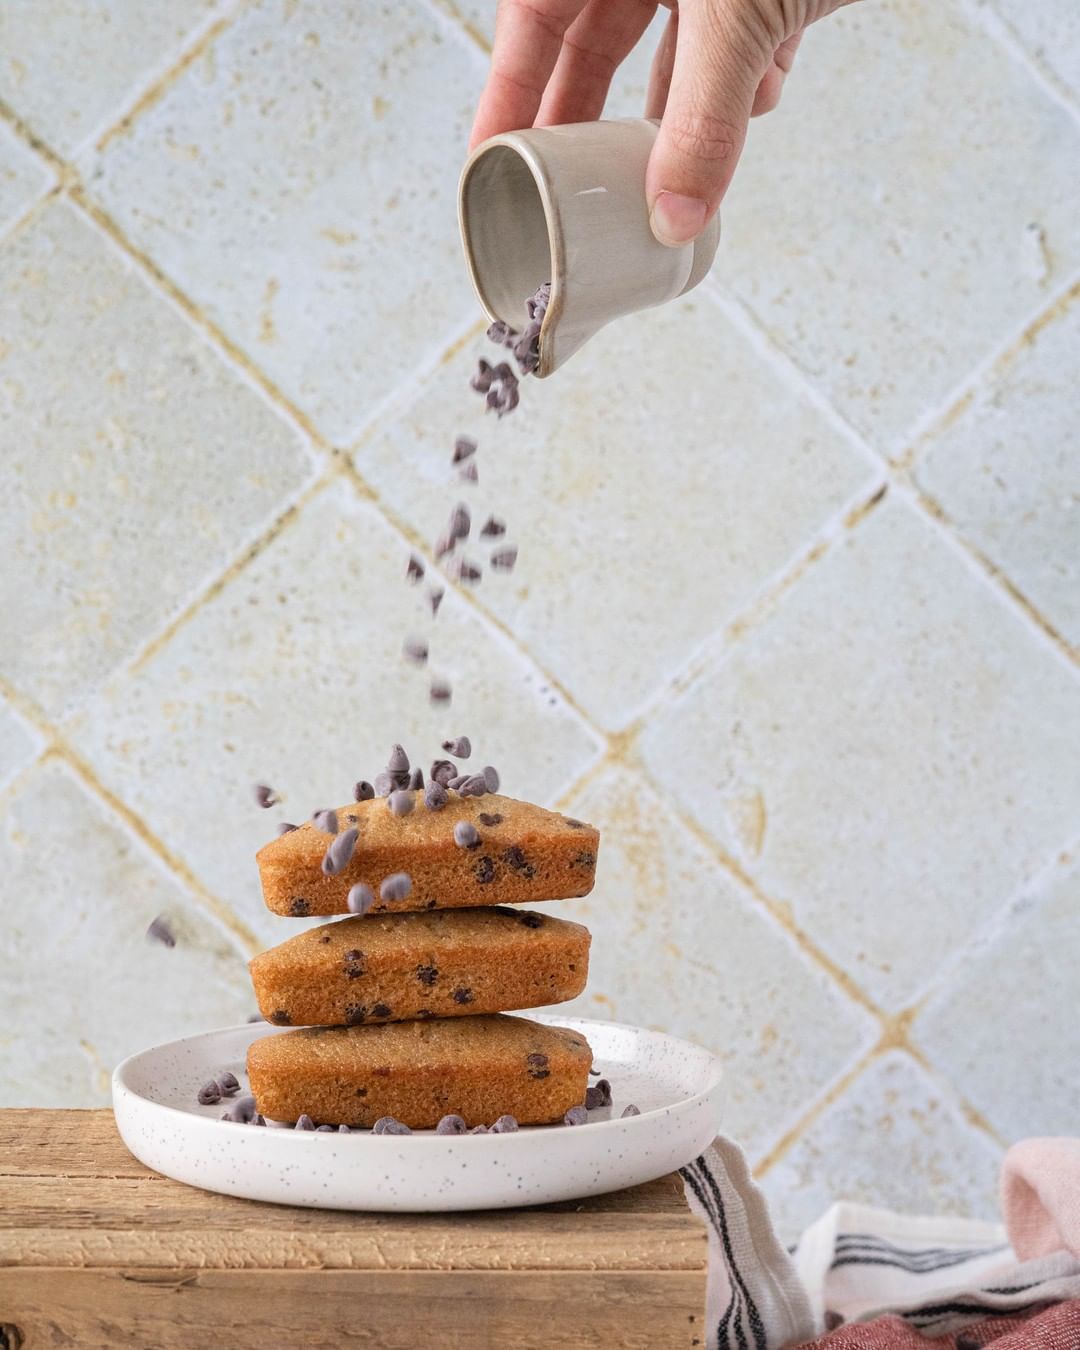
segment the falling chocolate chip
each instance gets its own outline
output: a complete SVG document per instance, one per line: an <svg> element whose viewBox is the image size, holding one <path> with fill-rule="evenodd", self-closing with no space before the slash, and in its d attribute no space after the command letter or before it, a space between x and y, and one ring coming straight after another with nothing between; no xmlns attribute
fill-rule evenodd
<svg viewBox="0 0 1080 1350"><path fill-rule="evenodd" d="M216 1105L221 1099L221 1091L218 1083L214 1080L210 1080L201 1087L197 1095L197 1100L200 1105Z"/></svg>
<svg viewBox="0 0 1080 1350"><path fill-rule="evenodd" d="M455 551L457 541L454 535L448 531L446 531L438 537L433 547L436 559L440 560Z"/></svg>
<svg viewBox="0 0 1080 1350"><path fill-rule="evenodd" d="M157 942L170 949L176 947L176 939L168 922L163 915L159 915L152 920L147 929L145 935L147 940Z"/></svg>
<svg viewBox="0 0 1080 1350"><path fill-rule="evenodd" d="M496 864L490 856L485 855L478 860L474 866L474 873L479 884L488 884L494 881L496 876Z"/></svg>
<svg viewBox="0 0 1080 1350"><path fill-rule="evenodd" d="M513 1115L505 1114L497 1118L490 1128L490 1133L506 1133L517 1132L519 1128L518 1120Z"/></svg>
<svg viewBox="0 0 1080 1350"><path fill-rule="evenodd" d="M271 807L279 802L280 798L272 788L264 784L256 784L254 788L254 794L257 805L264 809Z"/></svg>
<svg viewBox="0 0 1080 1350"><path fill-rule="evenodd" d="M471 516L468 506L463 503L458 503L452 510L448 524L448 533L452 539L461 540L468 538L471 528Z"/></svg>
<svg viewBox="0 0 1080 1350"><path fill-rule="evenodd" d="M259 1127L266 1127L266 1121L263 1115L256 1113L249 1123L254 1126Z"/></svg>
<svg viewBox="0 0 1080 1350"><path fill-rule="evenodd" d="M482 824L488 827L493 827L501 823L504 817L499 813L491 813L481 812L478 818Z"/></svg>
<svg viewBox="0 0 1080 1350"><path fill-rule="evenodd" d="M436 588L434 587L429 589L428 596L428 600L433 618L437 614L445 593L444 588Z"/></svg>
<svg viewBox="0 0 1080 1350"><path fill-rule="evenodd" d="M435 1131L436 1135L458 1135L466 1133L468 1128L465 1121L460 1115L449 1114L442 1117L436 1125Z"/></svg>
<svg viewBox="0 0 1080 1350"><path fill-rule="evenodd" d="M395 816L402 817L411 813L415 805L415 797L412 791L399 789L391 793L388 799L388 805L390 810Z"/></svg>
<svg viewBox="0 0 1080 1350"><path fill-rule="evenodd" d="M502 855L504 861L516 872L530 879L535 875L535 867L528 860L520 846L515 845L505 849Z"/></svg>
<svg viewBox="0 0 1080 1350"><path fill-rule="evenodd" d="M486 779L483 774L468 775L463 782L459 784L458 789L460 796L484 796L488 791Z"/></svg>
<svg viewBox="0 0 1080 1350"><path fill-rule="evenodd" d="M577 1105L570 1108L564 1115L564 1124L571 1126L579 1126L587 1123L588 1118L586 1109L584 1105Z"/></svg>
<svg viewBox="0 0 1080 1350"><path fill-rule="evenodd" d="M468 461L459 472L459 480L466 483L474 484L478 483L479 479L478 467L475 461Z"/></svg>
<svg viewBox="0 0 1080 1350"><path fill-rule="evenodd" d="M460 736L443 741L441 748L456 759L468 759L471 754L471 742L468 736ZM448 761L439 761L440 764Z"/></svg>
<svg viewBox="0 0 1080 1350"><path fill-rule="evenodd" d="M315 1131L315 1124L310 1116L304 1113L297 1120L293 1129L305 1131Z"/></svg>
<svg viewBox="0 0 1080 1350"><path fill-rule="evenodd" d="M289 910L290 915L294 917L307 917L310 913L310 902L306 899L302 897L292 897L290 901Z"/></svg>
<svg viewBox="0 0 1080 1350"><path fill-rule="evenodd" d="M639 1115L641 1114L640 1109L635 1105L631 1103L624 1108L621 1114L621 1118L627 1118Z"/></svg>
<svg viewBox="0 0 1080 1350"><path fill-rule="evenodd" d="M500 784L500 777L496 769L493 766L489 765L482 770L482 774L486 788L488 793L494 794L498 792Z"/></svg>
<svg viewBox="0 0 1080 1350"><path fill-rule="evenodd" d="M506 531L506 525L502 520L492 515L488 519L480 530L480 536L486 538L497 538L503 536Z"/></svg>
<svg viewBox="0 0 1080 1350"><path fill-rule="evenodd" d="M390 902L402 900L408 897L412 889L412 880L406 873L399 872L386 877L382 882L380 888L380 895L383 900Z"/></svg>
<svg viewBox="0 0 1080 1350"><path fill-rule="evenodd" d="M492 366L482 358L478 362L478 368L470 380L470 387L477 392L486 394L490 388L492 381Z"/></svg>
<svg viewBox="0 0 1080 1350"><path fill-rule="evenodd" d="M338 833L338 819L335 811L331 809L322 809L315 812L312 819L316 828L323 832L335 835Z"/></svg>
<svg viewBox="0 0 1080 1350"><path fill-rule="evenodd" d="M353 855L359 832L355 827L351 827L334 838L322 860L322 871L328 877L338 875L345 870Z"/></svg>
<svg viewBox="0 0 1080 1350"><path fill-rule="evenodd" d="M369 912L374 901L374 894L370 886L363 883L357 883L350 888L347 897L347 907L350 913L363 916Z"/></svg>
<svg viewBox="0 0 1080 1350"><path fill-rule="evenodd" d="M466 774L456 774L447 782L447 787L452 790L459 790L464 783L468 781L470 775Z"/></svg>
<svg viewBox="0 0 1080 1350"><path fill-rule="evenodd" d="M477 442L474 438L464 435L456 437L454 448L452 463L456 465L474 455L477 449Z"/></svg>
<svg viewBox="0 0 1080 1350"><path fill-rule="evenodd" d="M459 558L450 569L451 575L456 579L469 584L477 583L482 577L482 570L476 563L464 558Z"/></svg>
<svg viewBox="0 0 1080 1350"><path fill-rule="evenodd" d="M452 997L454 1002L460 1005L464 1005L473 1001L473 995L471 989L464 987L460 987L452 991Z"/></svg>
<svg viewBox="0 0 1080 1350"><path fill-rule="evenodd" d="M403 747L396 743L392 746L386 767L387 772L391 774L406 773L410 770L409 758Z"/></svg>
<svg viewBox="0 0 1080 1350"><path fill-rule="evenodd" d="M403 653L407 659L419 665L426 663L429 655L428 643L424 639L413 636L406 638L403 644Z"/></svg>
<svg viewBox="0 0 1080 1350"><path fill-rule="evenodd" d="M435 983L438 977L438 967L428 964L421 964L416 967L416 974L419 981L424 985L430 987Z"/></svg>
<svg viewBox="0 0 1080 1350"><path fill-rule="evenodd" d="M277 1009L271 1015L270 1020L274 1025L285 1026L291 1025L292 1021L291 1016L287 1010L283 1009Z"/></svg>
<svg viewBox="0 0 1080 1350"><path fill-rule="evenodd" d="M455 842L460 848L469 849L477 847L480 841L479 833L474 825L470 821L460 820L455 824L453 833Z"/></svg>
<svg viewBox="0 0 1080 1350"><path fill-rule="evenodd" d="M444 787L448 786L453 778L459 775L455 765L448 760L435 760L432 764L428 775L432 781L438 783Z"/></svg>
<svg viewBox="0 0 1080 1350"><path fill-rule="evenodd" d="M300 828L296 825L288 822L281 822L277 828L278 835L281 836L294 831Z"/></svg>
<svg viewBox="0 0 1080 1350"><path fill-rule="evenodd" d="M373 785L365 780L360 780L354 786L353 794L355 801L360 802L373 799L375 795L375 791Z"/></svg>
<svg viewBox="0 0 1080 1350"><path fill-rule="evenodd" d="M517 546L510 546L505 548L496 550L491 554L490 563L495 570L509 572L515 566L518 554Z"/></svg>
<svg viewBox="0 0 1080 1350"><path fill-rule="evenodd" d="M492 342L499 345L508 345L508 343L516 340L517 332L502 320L496 320L486 329L486 336Z"/></svg>
<svg viewBox="0 0 1080 1350"><path fill-rule="evenodd" d="M452 691L449 683L444 680L437 680L432 682L429 691L429 697L432 702L437 703L450 703L452 696Z"/></svg>
<svg viewBox="0 0 1080 1350"><path fill-rule="evenodd" d="M422 561L414 554L410 555L407 570L407 579L414 584L419 582L424 577L425 569Z"/></svg>
<svg viewBox="0 0 1080 1350"><path fill-rule="evenodd" d="M437 782L433 782L426 788L424 800L427 810L437 811L445 807L449 798L446 788Z"/></svg>
<svg viewBox="0 0 1080 1350"><path fill-rule="evenodd" d="M391 1116L382 1116L373 1124L372 1134L410 1135L413 1131L407 1125Z"/></svg>

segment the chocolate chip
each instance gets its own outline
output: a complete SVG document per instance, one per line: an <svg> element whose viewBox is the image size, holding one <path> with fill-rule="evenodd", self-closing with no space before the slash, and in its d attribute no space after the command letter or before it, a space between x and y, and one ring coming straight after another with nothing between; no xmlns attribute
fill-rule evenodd
<svg viewBox="0 0 1080 1350"><path fill-rule="evenodd" d="M519 1128L519 1123L514 1115L504 1114L499 1117L492 1125L490 1129L490 1133L504 1133L517 1132Z"/></svg>
<svg viewBox="0 0 1080 1350"><path fill-rule="evenodd" d="M471 742L468 736L460 736L443 741L441 748L456 759L468 759L471 754Z"/></svg>
<svg viewBox="0 0 1080 1350"><path fill-rule="evenodd" d="M348 1124L342 1123L337 1126L337 1132L340 1134L348 1134L352 1132Z"/></svg>
<svg viewBox="0 0 1080 1350"><path fill-rule="evenodd" d="M455 550L457 540L448 530L438 537L434 545L434 551L436 560L440 560Z"/></svg>
<svg viewBox="0 0 1080 1350"><path fill-rule="evenodd" d="M465 782L467 782L470 776L466 774L457 774L448 781L446 786L453 790L459 790Z"/></svg>
<svg viewBox="0 0 1080 1350"><path fill-rule="evenodd" d="M287 822L281 822L277 828L278 835L281 836L294 831L299 828L297 825Z"/></svg>
<svg viewBox="0 0 1080 1350"><path fill-rule="evenodd" d="M574 865L588 868L594 866L596 861L595 854L589 850L584 850L575 855L573 862Z"/></svg>
<svg viewBox="0 0 1080 1350"><path fill-rule="evenodd" d="M550 1076L549 1061L547 1056L537 1051L526 1056L526 1062L530 1078L539 1080Z"/></svg>
<svg viewBox="0 0 1080 1350"><path fill-rule="evenodd" d="M834 1330L843 1325L845 1320L842 1314L834 1310L829 1309L824 1311L824 1319L823 1324L826 1331ZM961 1335L955 1342L956 1350L979 1350L978 1344ZM966 1344L961 1344L962 1340Z"/></svg>
<svg viewBox="0 0 1080 1350"><path fill-rule="evenodd" d="M233 1119L241 1123L250 1123L255 1115L255 1098L251 1095L238 1098L232 1107Z"/></svg>
<svg viewBox="0 0 1080 1350"><path fill-rule="evenodd" d="M374 894L370 886L363 883L357 883L350 888L347 898L347 907L350 913L361 916L368 913L374 901Z"/></svg>
<svg viewBox="0 0 1080 1350"><path fill-rule="evenodd" d="M480 530L480 536L487 538L497 538L503 536L506 531L506 525L502 520L492 515L488 519Z"/></svg>
<svg viewBox="0 0 1080 1350"><path fill-rule="evenodd" d="M377 775L374 781L374 790L376 795L380 797L388 797L391 792L395 790L396 784L395 776L384 770Z"/></svg>
<svg viewBox="0 0 1080 1350"><path fill-rule="evenodd" d="M170 949L176 947L176 939L169 924L164 916L159 915L152 920L147 929L145 935L147 940L157 942Z"/></svg>
<svg viewBox="0 0 1080 1350"><path fill-rule="evenodd" d="M365 780L360 780L354 786L353 794L355 801L360 802L373 799L375 795L375 791L373 785Z"/></svg>
<svg viewBox="0 0 1080 1350"><path fill-rule="evenodd" d="M270 1020L273 1024L283 1026L291 1025L292 1020L288 1011L284 1009L277 1009L271 1015Z"/></svg>
<svg viewBox="0 0 1080 1350"><path fill-rule="evenodd" d="M461 468L458 476L460 481L473 484L478 483L479 479L478 467L475 461L470 461Z"/></svg>
<svg viewBox="0 0 1080 1350"><path fill-rule="evenodd" d="M429 691L429 697L432 702L437 703L447 703L451 701L452 695L452 691L449 683L444 680L437 680L432 682Z"/></svg>
<svg viewBox="0 0 1080 1350"><path fill-rule="evenodd" d="M374 1017L387 1018L392 1015L392 1010L385 1002L378 1002L371 1007L371 1015Z"/></svg>
<svg viewBox="0 0 1080 1350"><path fill-rule="evenodd" d="M493 766L489 765L482 770L482 774L485 784L488 793L497 793L500 785L500 777L496 769Z"/></svg>
<svg viewBox="0 0 1080 1350"><path fill-rule="evenodd" d="M365 972L363 965L357 965L347 964L344 968L344 973L347 979L351 980L361 977Z"/></svg>
<svg viewBox="0 0 1080 1350"><path fill-rule="evenodd" d="M338 831L338 823L336 811L328 809L321 809L314 813L312 819L316 828L323 832L336 835Z"/></svg>
<svg viewBox="0 0 1080 1350"><path fill-rule="evenodd" d="M590 1086L586 1088L585 1105L587 1110L593 1110L601 1107L606 1104L603 1099L603 1095L598 1086Z"/></svg>
<svg viewBox="0 0 1080 1350"><path fill-rule="evenodd" d="M421 964L416 967L416 973L417 977L422 984L429 987L435 983L438 977L439 972L437 966Z"/></svg>
<svg viewBox="0 0 1080 1350"><path fill-rule="evenodd" d="M432 1010L426 1009L419 1009L416 1014L417 1019L426 1019L435 1017L436 1015Z"/></svg>
<svg viewBox="0 0 1080 1350"><path fill-rule="evenodd" d="M367 1009L366 1005L351 1004L346 1006L345 1011L345 1017L346 1025L359 1025L365 1021L367 1014Z"/></svg>
<svg viewBox="0 0 1080 1350"><path fill-rule="evenodd" d="M391 793L388 799L388 805L391 812L396 816L401 817L411 813L415 805L415 795L409 790L398 789Z"/></svg>
<svg viewBox="0 0 1080 1350"><path fill-rule="evenodd" d="M518 554L517 546L510 546L505 548L496 550L491 554L490 564L494 570L508 572L514 569Z"/></svg>
<svg viewBox="0 0 1080 1350"><path fill-rule="evenodd" d="M452 992L453 1001L457 1004L464 1005L473 1001L473 995L471 989L463 987L459 987Z"/></svg>
<svg viewBox="0 0 1080 1350"><path fill-rule="evenodd" d="M464 558L458 558L451 569L451 575L456 579L466 583L472 584L479 581L482 576L482 570L476 563Z"/></svg>
<svg viewBox="0 0 1080 1350"><path fill-rule="evenodd" d="M330 934L324 933L320 938L320 942L323 944L329 944L331 939ZM251 1020L257 1020L255 1019L248 1019Z"/></svg>
<svg viewBox="0 0 1080 1350"><path fill-rule="evenodd" d="M492 380L492 366L482 358L478 362L478 368L470 380L470 387L477 392L486 394L490 388Z"/></svg>
<svg viewBox="0 0 1080 1350"><path fill-rule="evenodd" d="M305 1131L315 1131L315 1124L310 1116L304 1113L297 1120L293 1129Z"/></svg>
<svg viewBox="0 0 1080 1350"><path fill-rule="evenodd" d="M471 516L468 506L463 503L458 503L452 510L448 525L448 532L451 538L462 541L468 537L471 529Z"/></svg>
<svg viewBox="0 0 1080 1350"><path fill-rule="evenodd" d="M368 1089L362 1087L355 1090L355 1095L359 1098L365 1098L368 1094Z"/></svg>
<svg viewBox="0 0 1080 1350"><path fill-rule="evenodd" d="M436 760L432 764L428 775L432 781L438 783L444 787L448 786L452 779L458 776L457 768L448 760Z"/></svg>
<svg viewBox="0 0 1080 1350"><path fill-rule="evenodd" d="M324 1124L316 1127L316 1132L336 1132L333 1126L328 1124Z"/></svg>
<svg viewBox="0 0 1080 1350"><path fill-rule="evenodd" d="M374 1134L410 1135L412 1131L407 1125L391 1116L384 1116L375 1121L372 1131Z"/></svg>
<svg viewBox="0 0 1080 1350"><path fill-rule="evenodd" d="M587 1112L584 1105L577 1105L570 1108L564 1115L564 1124L571 1126L579 1126L587 1123Z"/></svg>
<svg viewBox="0 0 1080 1350"><path fill-rule="evenodd" d="M274 789L264 784L256 784L254 787L254 795L257 805L265 809L273 806L280 800Z"/></svg>
<svg viewBox="0 0 1080 1350"><path fill-rule="evenodd" d="M480 823L488 827L493 827L501 823L504 817L499 813L480 813L479 817Z"/></svg>
<svg viewBox="0 0 1080 1350"><path fill-rule="evenodd" d="M535 868L528 860L520 846L515 845L505 849L502 855L504 861L516 872L530 879L535 876Z"/></svg>
<svg viewBox="0 0 1080 1350"><path fill-rule="evenodd" d="M544 922L544 918L542 915L528 911L520 915L520 922L528 928L533 929L539 928Z"/></svg>
<svg viewBox="0 0 1080 1350"><path fill-rule="evenodd" d="M454 448L452 463L456 465L474 455L477 449L477 442L474 438L464 435L456 437Z"/></svg>
<svg viewBox="0 0 1080 1350"><path fill-rule="evenodd" d="M303 897L291 897L289 908L290 915L294 917L305 917L309 915L311 911L309 901Z"/></svg>
<svg viewBox="0 0 1080 1350"><path fill-rule="evenodd" d="M423 790L424 786L424 776L421 768L418 766L411 771L409 783L409 789L413 791Z"/></svg>
<svg viewBox="0 0 1080 1350"><path fill-rule="evenodd" d="M197 1095L197 1100L200 1105L210 1105L217 1104L221 1099L221 1091L218 1083L214 1080L210 1080L201 1087Z"/></svg>
<svg viewBox="0 0 1080 1350"><path fill-rule="evenodd" d="M496 864L490 856L486 855L478 860L474 866L474 873L479 884L488 884L494 881L496 876Z"/></svg>
<svg viewBox="0 0 1080 1350"><path fill-rule="evenodd" d="M364 957L364 953L359 949L351 949L344 953L342 958L344 962L356 962L363 961Z"/></svg>
<svg viewBox="0 0 1080 1350"><path fill-rule="evenodd" d="M489 1132L487 1127L482 1124L478 1124L468 1132L472 1135L477 1135L486 1134Z"/></svg>
<svg viewBox="0 0 1080 1350"><path fill-rule="evenodd" d="M639 1115L641 1114L640 1109L635 1105L631 1103L624 1108L621 1114L621 1118L627 1118Z"/></svg>
<svg viewBox="0 0 1080 1350"><path fill-rule="evenodd" d="M486 780L483 774L468 775L457 789L462 796L484 796L488 790Z"/></svg>
<svg viewBox="0 0 1080 1350"><path fill-rule="evenodd" d="M407 579L414 584L419 582L424 577L425 571L423 562L414 554L410 555L407 570Z"/></svg>
<svg viewBox="0 0 1080 1350"><path fill-rule="evenodd" d="M254 1126L261 1127L266 1127L266 1121L263 1115L256 1113L249 1123Z"/></svg>
<svg viewBox="0 0 1080 1350"><path fill-rule="evenodd" d="M468 1128L465 1121L460 1115L449 1114L442 1117L436 1126L435 1131L436 1135L458 1135L466 1133Z"/></svg>
<svg viewBox="0 0 1080 1350"><path fill-rule="evenodd" d="M403 653L407 659L422 666L428 660L429 652L428 644L424 639L413 636L406 638L403 644Z"/></svg>
<svg viewBox="0 0 1080 1350"><path fill-rule="evenodd" d="M395 743L392 747L386 766L387 772L395 774L409 771L410 767L409 759L403 747Z"/></svg>
<svg viewBox="0 0 1080 1350"><path fill-rule="evenodd" d="M477 847L480 842L480 836L475 826L470 821L460 820L455 824L453 833L455 842L459 847L469 849Z"/></svg>
<svg viewBox="0 0 1080 1350"><path fill-rule="evenodd" d="M446 788L437 782L433 782L426 788L424 800L426 808L433 811L440 810L447 804L449 798Z"/></svg>
<svg viewBox="0 0 1080 1350"><path fill-rule="evenodd" d="M380 896L385 901L398 901L407 898L412 889L412 880L406 873L399 872L389 876L382 881L380 888Z"/></svg>
<svg viewBox="0 0 1080 1350"><path fill-rule="evenodd" d="M443 588L431 587L428 593L428 600L433 618L437 613L445 593Z"/></svg>
<svg viewBox="0 0 1080 1350"><path fill-rule="evenodd" d="M322 871L327 876L336 876L345 870L353 855L359 832L354 826L335 836L322 860Z"/></svg>
<svg viewBox="0 0 1080 1350"><path fill-rule="evenodd" d="M563 823L573 829L584 829L588 827L578 819L563 817Z"/></svg>
<svg viewBox="0 0 1080 1350"><path fill-rule="evenodd" d="M239 1091L240 1084L235 1075L230 1071L226 1071L218 1076L217 1083L220 1090L223 1095L232 1095Z"/></svg>

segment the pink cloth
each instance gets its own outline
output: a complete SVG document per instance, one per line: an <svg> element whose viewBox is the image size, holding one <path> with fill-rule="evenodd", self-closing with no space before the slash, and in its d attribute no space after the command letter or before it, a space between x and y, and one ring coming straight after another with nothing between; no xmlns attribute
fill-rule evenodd
<svg viewBox="0 0 1080 1350"><path fill-rule="evenodd" d="M806 1342L790 1350L1076 1350L1080 1343L1080 1301L1070 1301L1018 1316L997 1316L973 1323L962 1330L942 1337L927 1339L897 1317L889 1316L841 1328L812 1342Z"/></svg>
<svg viewBox="0 0 1080 1350"><path fill-rule="evenodd" d="M1001 1182L1003 1217L1012 1247L1021 1262L1067 1249L1080 1260L1080 1138L1031 1138L1009 1148L1004 1161Z"/></svg>

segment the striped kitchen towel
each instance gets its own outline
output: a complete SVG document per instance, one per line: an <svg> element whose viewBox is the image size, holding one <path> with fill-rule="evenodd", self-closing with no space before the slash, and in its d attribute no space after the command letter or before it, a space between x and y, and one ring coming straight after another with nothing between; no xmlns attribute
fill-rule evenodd
<svg viewBox="0 0 1080 1350"><path fill-rule="evenodd" d="M707 1350L776 1350L804 1342L838 1325L854 1322L867 1323L888 1313L917 1337L947 1337L992 1315L1022 1315L1049 1303L1080 1298L1080 1262L1067 1250L1023 1262L1018 1261L1001 1225L962 1219L918 1218L860 1205L837 1203L803 1234L793 1254L786 1250L774 1231L763 1195L752 1180L742 1149L721 1137L704 1154L682 1170L689 1204L709 1226L710 1261L706 1308ZM872 1337L868 1327L864 1338L867 1347L892 1344Z"/></svg>

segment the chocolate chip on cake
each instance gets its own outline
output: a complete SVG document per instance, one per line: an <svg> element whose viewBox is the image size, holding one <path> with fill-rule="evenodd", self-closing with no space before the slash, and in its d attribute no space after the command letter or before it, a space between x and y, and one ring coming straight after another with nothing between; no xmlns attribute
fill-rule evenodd
<svg viewBox="0 0 1080 1350"><path fill-rule="evenodd" d="M375 790L372 784L364 780L360 780L354 786L353 794L354 798L358 802L373 799L375 795Z"/></svg>
<svg viewBox="0 0 1080 1350"><path fill-rule="evenodd" d="M547 1055L535 1051L526 1057L529 1077L536 1079L542 1079L549 1076L549 1059Z"/></svg>
<svg viewBox="0 0 1080 1350"><path fill-rule="evenodd" d="M331 809L321 809L313 813L312 821L316 828L323 832L336 835L338 831L338 819L335 811Z"/></svg>
<svg viewBox="0 0 1080 1350"><path fill-rule="evenodd" d="M493 827L501 823L504 817L499 813L491 813L481 812L478 818L483 825L489 827Z"/></svg>
<svg viewBox="0 0 1080 1350"><path fill-rule="evenodd" d="M288 1011L284 1009L277 1009L271 1015L270 1020L274 1025L285 1026L291 1025L292 1020Z"/></svg>
<svg viewBox="0 0 1080 1350"><path fill-rule="evenodd" d="M529 911L517 916L525 927L532 929L536 929L543 925L544 919L542 915Z"/></svg>
<svg viewBox="0 0 1080 1350"><path fill-rule="evenodd" d="M307 917L310 913L310 902L303 897L296 896L291 898L289 908L290 915L294 917Z"/></svg>
<svg viewBox="0 0 1080 1350"><path fill-rule="evenodd" d="M458 789L460 796L484 796L488 790L486 781L483 774L468 775L463 782L459 784Z"/></svg>
<svg viewBox="0 0 1080 1350"><path fill-rule="evenodd" d="M473 996L471 989L464 987L460 987L453 990L452 995L454 1002L460 1005L464 1005L472 1002Z"/></svg>
<svg viewBox="0 0 1080 1350"><path fill-rule="evenodd" d="M528 878L532 878L535 874L535 868L528 860L520 846L514 845L504 850L502 856L504 861L516 872Z"/></svg>
<svg viewBox="0 0 1080 1350"><path fill-rule="evenodd" d="M430 810L439 810L446 806L449 797L447 789L437 782L431 782L425 792L425 807Z"/></svg>
<svg viewBox="0 0 1080 1350"><path fill-rule="evenodd" d="M371 1013L373 1017L387 1018L391 1016L392 1010L385 1002L377 1002L372 1006Z"/></svg>
<svg viewBox="0 0 1080 1350"><path fill-rule="evenodd" d="M474 867L474 873L479 884L487 884L494 881L496 874L496 864L490 856L485 855L478 860Z"/></svg>
<svg viewBox="0 0 1080 1350"><path fill-rule="evenodd" d="M416 974L419 981L424 985L429 987L435 984L438 978L438 970L436 966L429 964L421 964L416 967Z"/></svg>
<svg viewBox="0 0 1080 1350"><path fill-rule="evenodd" d="M469 849L477 847L480 841L479 833L474 825L470 821L460 820L455 823L453 834L455 842L459 847Z"/></svg>
<svg viewBox="0 0 1080 1350"><path fill-rule="evenodd" d="M398 789L391 793L388 799L388 805L390 810L394 815L399 817L407 815L413 811L415 804L415 796L413 792L406 789Z"/></svg>
<svg viewBox="0 0 1080 1350"><path fill-rule="evenodd" d="M345 1013L345 1017L346 1025L360 1025L365 1021L367 1014L367 1009L365 1005L351 1004L346 1006ZM361 1091L356 1095L363 1095Z"/></svg>
<svg viewBox="0 0 1080 1350"><path fill-rule="evenodd" d="M374 894L370 886L363 883L357 883L350 888L347 898L347 906L350 913L363 916L369 912L374 901Z"/></svg>

